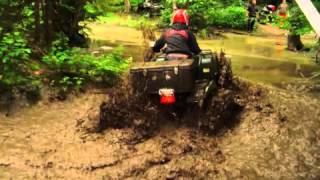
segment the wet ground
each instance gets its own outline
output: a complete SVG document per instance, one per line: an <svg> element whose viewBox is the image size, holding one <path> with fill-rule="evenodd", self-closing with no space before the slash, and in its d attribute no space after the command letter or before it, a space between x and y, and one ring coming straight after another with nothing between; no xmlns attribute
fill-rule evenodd
<svg viewBox="0 0 320 180"><path fill-rule="evenodd" d="M104 101L109 104L111 97L91 92L63 103L45 104L40 104L31 109L27 109L8 118L2 119L0 129L1 151L0 162L0 179L7 179L171 179L275 179L316 179L320 177L319 132L316 128L320 123L316 120L320 113L320 104L318 100L296 94L292 94L272 88L265 88L246 83L241 83L239 91L235 92L234 101L243 108L239 112L229 111L231 117L224 120L223 125L218 132L210 135L196 126L185 126L172 119L162 119L153 125L152 131L142 131L136 128L142 125L139 113L133 112L132 116L139 126L134 126L118 128L96 129L99 125L95 124L96 112L100 112L97 105ZM142 117L148 122L159 119L154 116ZM125 104L119 112L127 108ZM93 133L98 129L100 133Z"/></svg>
<svg viewBox="0 0 320 180"><path fill-rule="evenodd" d="M269 86L301 80L300 74L296 73L297 65L307 74L315 67L310 61L310 57L285 51L281 47L285 45L275 45L279 37L271 37L267 40L263 37L227 34L228 39L212 40L200 40L202 47L218 50L222 47L233 56L233 65L235 73L252 81L266 83L261 86L243 81L236 83L239 90L231 92L233 101L241 107L241 111L225 111L230 115L222 124L219 131L209 135L207 131L201 130L196 126L186 126L173 119L162 119L157 123L151 123L153 128L149 131L141 131L137 126L141 125L141 118L150 123L155 116L141 117L144 112L128 114L136 124L128 127L100 129L100 123L96 121L99 110L99 105L103 102L109 104L114 91L110 90L89 90L80 96L71 97L68 101L51 103L44 101L31 108L22 110L9 117L0 116L0 179L320 179L320 145L319 141L320 135L320 103L318 99L303 93L290 92ZM94 37L101 43L94 48L113 46L119 43L130 49L125 53L138 59L141 54L138 43L141 38L138 31L125 27L96 25ZM221 90L218 97L225 97L225 92ZM217 110L208 108L212 112ZM210 118L210 114L203 118ZM120 108L119 113L124 113ZM284 39L280 38L282 44Z"/></svg>

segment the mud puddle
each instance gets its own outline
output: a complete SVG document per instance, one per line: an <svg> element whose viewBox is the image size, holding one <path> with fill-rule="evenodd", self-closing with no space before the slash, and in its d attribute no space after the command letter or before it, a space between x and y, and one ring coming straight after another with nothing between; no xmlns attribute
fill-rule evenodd
<svg viewBox="0 0 320 180"><path fill-rule="evenodd" d="M207 114L200 119L202 126L185 124L174 118L164 118L150 105L144 105L141 99L139 104L134 104L130 101L121 105L112 118L117 117L117 121L111 129L110 124L101 128L99 103L105 102L102 108L107 104L112 104L116 94L121 94L120 89L112 90L106 90L105 94L98 94L91 92L81 97L75 98L63 103L57 103L42 105L25 111L8 118L1 118L0 125L0 179L127 179L255 179L259 178L286 179L297 179L301 178L316 179L320 173L319 167L320 160L318 151L320 147L318 140L320 135L317 129L320 125L316 118L320 115L320 103L315 99L297 94L292 94L276 89L263 87L240 81L236 81L238 89L230 92L220 91L216 97L224 99L228 98L234 103L225 106L223 118L219 126L214 126L217 119L212 119L217 111L216 106L211 106ZM229 109L235 104L241 109Z"/></svg>
<svg viewBox="0 0 320 180"><path fill-rule="evenodd" d="M227 54L232 56L232 62L233 72L237 75L255 82L271 85L281 88L284 88L282 84L293 83L306 79L302 76L310 77L311 73L318 70L319 66L315 65L310 54L291 52L286 50L286 36L284 35L257 36L233 34L234 33L223 33L224 38L217 39L205 40L198 38L199 44L202 49L210 49L210 50L219 52L222 48ZM91 24L90 38L95 40L93 46L113 43L118 42L127 48L125 52L127 55L132 56L134 61L142 61L141 52L143 50L136 47L142 47L143 40L142 33L138 30L132 28L115 25L105 24ZM312 45L312 39L306 37L303 41Z"/></svg>

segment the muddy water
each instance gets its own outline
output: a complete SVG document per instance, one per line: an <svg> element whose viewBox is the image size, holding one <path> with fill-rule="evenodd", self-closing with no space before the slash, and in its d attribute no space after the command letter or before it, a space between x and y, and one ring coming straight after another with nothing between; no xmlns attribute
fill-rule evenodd
<svg viewBox="0 0 320 180"><path fill-rule="evenodd" d="M232 67L235 74L253 81L279 86L283 83L288 83L303 79L301 75L308 77L313 72L320 68L312 62L310 55L303 53L298 53L286 51L286 37L277 35L268 37L262 36L263 37L246 35L227 33L220 38L212 40L198 40L202 49L209 49L216 51L224 50L228 54L232 56ZM112 43L119 43L128 48L126 54L133 56L136 61L140 61L142 59L141 54L142 37L140 32L132 28L98 24L89 25L92 29L90 37L95 40L94 41L93 45L102 44L112 45ZM312 40L307 39L307 43Z"/></svg>
<svg viewBox="0 0 320 180"><path fill-rule="evenodd" d="M118 45L124 46L126 50L123 54L129 57L133 57L136 59L143 59L143 48L142 44L143 40L142 33L139 31L135 29L127 27L99 24L91 24L90 26L91 30L90 34L91 44L91 48L93 48L93 50L98 49L102 46L115 47L120 46Z"/></svg>
<svg viewBox="0 0 320 180"><path fill-rule="evenodd" d="M258 82L269 83L267 84L277 85L283 82L290 82L301 79L301 75L297 72L301 71L306 76L310 76L310 73L320 68L311 62L311 57L305 54L286 51L286 39L284 37L258 37L243 35L227 34L225 39L209 41L207 40L200 40L200 43L203 48L207 48L215 50L223 49L232 56L233 68L234 72L238 75L245 78Z"/></svg>
<svg viewBox="0 0 320 180"><path fill-rule="evenodd" d="M234 118L230 119L227 126L217 136L209 136L196 128L185 127L169 119L159 123L159 127L147 137L141 136L132 128L116 129L107 129L99 134L82 132L77 126L77 118L86 116L88 108L99 106L102 101L107 101L106 94L90 92L79 97L72 98L65 102L49 103L43 102L29 109L23 110L10 117L4 117L0 114L0 179L320 179L320 141L320 101L307 96L273 88L264 88L267 92L262 95L256 95L257 89L254 85L252 89L244 89L238 100L243 106L244 110ZM303 55L286 52L281 49L277 51L273 38L266 40L262 38L239 35L227 34L227 39L208 41L200 40L202 47L218 50L222 47L227 50L233 57L233 66L236 73L254 81L273 84L300 79L296 72L296 63L300 66L305 73L309 73L314 67L308 58ZM105 41L92 48L97 48L101 46L114 46L119 43L128 48L127 55L139 59L141 37L139 32L128 28L97 25L93 32L100 32L94 39ZM237 47L238 40L245 43L247 47ZM116 38L110 38L114 33ZM251 49L249 54L246 49ZM266 65L261 66L260 62Z"/></svg>

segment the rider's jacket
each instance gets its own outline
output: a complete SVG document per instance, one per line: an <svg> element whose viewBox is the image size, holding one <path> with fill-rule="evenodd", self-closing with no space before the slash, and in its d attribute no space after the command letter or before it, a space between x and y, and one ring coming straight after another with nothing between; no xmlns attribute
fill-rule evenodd
<svg viewBox="0 0 320 180"><path fill-rule="evenodd" d="M160 51L166 44L165 52L166 54L177 53L186 54L189 56L196 55L200 53L201 51L198 44L195 36L194 35L188 28L185 24L178 23L174 23L171 28L165 31L161 36L159 40L157 40L153 48L154 53L155 52L160 52Z"/></svg>

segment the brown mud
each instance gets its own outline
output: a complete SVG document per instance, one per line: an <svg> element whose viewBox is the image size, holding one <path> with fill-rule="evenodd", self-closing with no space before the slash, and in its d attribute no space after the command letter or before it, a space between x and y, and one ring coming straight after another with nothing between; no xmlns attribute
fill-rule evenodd
<svg viewBox="0 0 320 180"><path fill-rule="evenodd" d="M301 178L318 178L320 172L318 168L320 163L318 154L319 144L319 131L313 128L320 127L319 122L313 120L320 115L320 105L318 101L311 98L274 89L258 86L242 80L234 80L237 89L232 91L228 90L220 90L213 98L212 106L208 107L207 113L198 120L202 126L184 124L174 118L164 118L156 108L147 104L142 99L137 100L127 95L131 93L123 93L126 87L106 91L107 96L90 92L85 96L72 99L67 102L39 105L36 109L28 110L2 120L0 128L0 179L7 179L110 179L237 179L276 178L292 179ZM101 125L101 119L110 117L110 113L118 118ZM215 113L221 110L216 107L220 107L225 114ZM102 102L102 111L101 118L99 106ZM111 108L117 109L112 113ZM218 127L217 120L221 120ZM25 119L30 116L34 119ZM219 118L213 118L220 114Z"/></svg>

